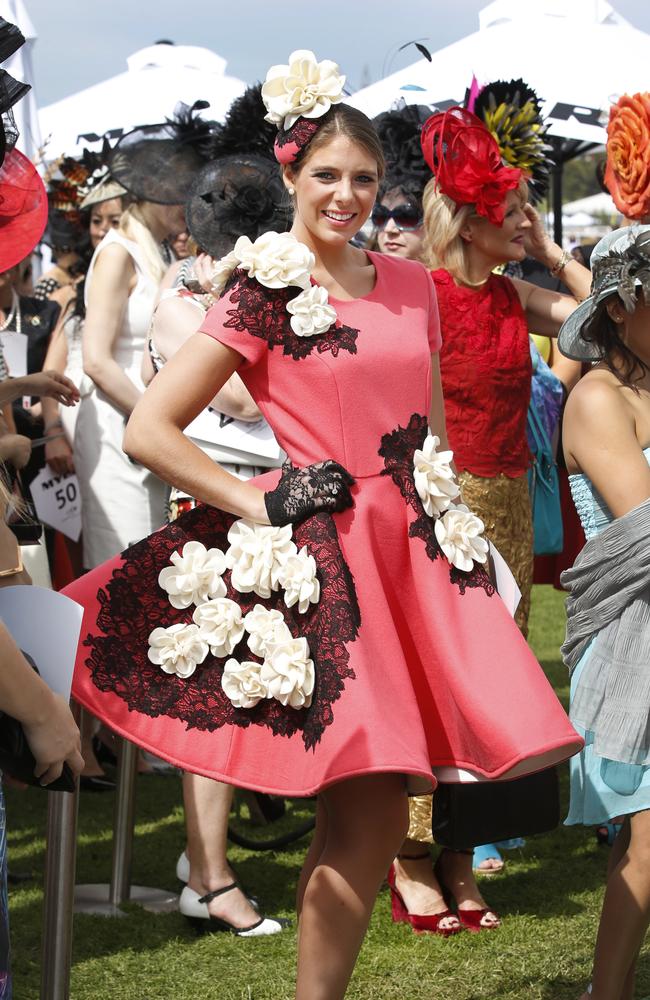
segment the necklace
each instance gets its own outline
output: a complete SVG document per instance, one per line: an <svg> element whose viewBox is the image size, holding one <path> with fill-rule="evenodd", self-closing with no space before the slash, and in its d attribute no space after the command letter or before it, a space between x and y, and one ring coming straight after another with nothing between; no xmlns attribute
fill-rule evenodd
<svg viewBox="0 0 650 1000"><path fill-rule="evenodd" d="M16 320L16 332L20 333L22 325L19 298L16 292L12 288L12 302L11 307L4 320L0 325L0 333L8 330L15 318Z"/></svg>

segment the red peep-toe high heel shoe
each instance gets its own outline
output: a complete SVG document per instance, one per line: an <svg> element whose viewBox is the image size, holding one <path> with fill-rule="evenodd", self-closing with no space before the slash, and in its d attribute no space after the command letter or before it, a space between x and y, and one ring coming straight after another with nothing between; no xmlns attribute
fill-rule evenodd
<svg viewBox="0 0 650 1000"><path fill-rule="evenodd" d="M404 922L410 924L415 933L434 933L446 937L459 933L462 929L462 925L459 921L455 926L447 927L440 925L446 918L453 918L458 919L454 913L448 909L436 914L426 915L411 914L408 910L401 894L396 886L396 874L394 863L389 870L387 878L391 899L391 913L393 922Z"/></svg>

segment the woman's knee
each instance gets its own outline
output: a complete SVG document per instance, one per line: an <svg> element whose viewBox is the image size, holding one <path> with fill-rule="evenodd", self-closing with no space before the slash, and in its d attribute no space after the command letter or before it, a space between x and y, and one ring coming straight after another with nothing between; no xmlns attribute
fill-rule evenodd
<svg viewBox="0 0 650 1000"><path fill-rule="evenodd" d="M407 834L409 825L408 800L403 776L395 774L365 776L342 783L324 793L328 819L328 830L335 835L346 835L358 841L371 841L376 845L385 844L387 850L396 852Z"/></svg>

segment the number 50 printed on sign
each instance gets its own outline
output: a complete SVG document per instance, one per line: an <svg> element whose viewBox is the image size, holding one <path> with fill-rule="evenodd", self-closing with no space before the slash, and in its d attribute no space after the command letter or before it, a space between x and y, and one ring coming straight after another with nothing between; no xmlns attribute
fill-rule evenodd
<svg viewBox="0 0 650 1000"><path fill-rule="evenodd" d="M77 477L73 474L54 475L46 464L32 482L30 488L38 517L45 524L61 532L74 541L78 541L81 531L81 502Z"/></svg>

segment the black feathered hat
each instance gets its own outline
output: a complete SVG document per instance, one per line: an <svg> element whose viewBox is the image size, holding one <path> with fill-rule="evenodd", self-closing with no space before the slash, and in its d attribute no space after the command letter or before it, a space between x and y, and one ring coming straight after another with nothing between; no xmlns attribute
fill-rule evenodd
<svg viewBox="0 0 650 1000"><path fill-rule="evenodd" d="M264 120L266 110L261 97L261 83L249 88L233 102L223 124L215 128L211 136L210 147L213 159L201 172L194 184L185 210L188 230L198 246L217 259L230 251L239 236L244 235L253 240L267 230L284 231L290 227L292 213L273 152L277 128Z"/></svg>
<svg viewBox="0 0 650 1000"><path fill-rule="evenodd" d="M399 189L421 207L423 191L432 174L423 158L420 137L423 124L431 115L430 108L418 105L406 105L402 108L382 113L372 120L381 141L386 162L386 171L380 187L379 197L394 189Z"/></svg>
<svg viewBox="0 0 650 1000"><path fill-rule="evenodd" d="M206 102L198 101L189 109L187 105L179 104L172 118L163 123L136 128L122 137L110 153L108 166L111 176L137 199L163 204L183 204L199 171L211 154L211 142L215 124L199 117L198 112L208 106Z"/></svg>

